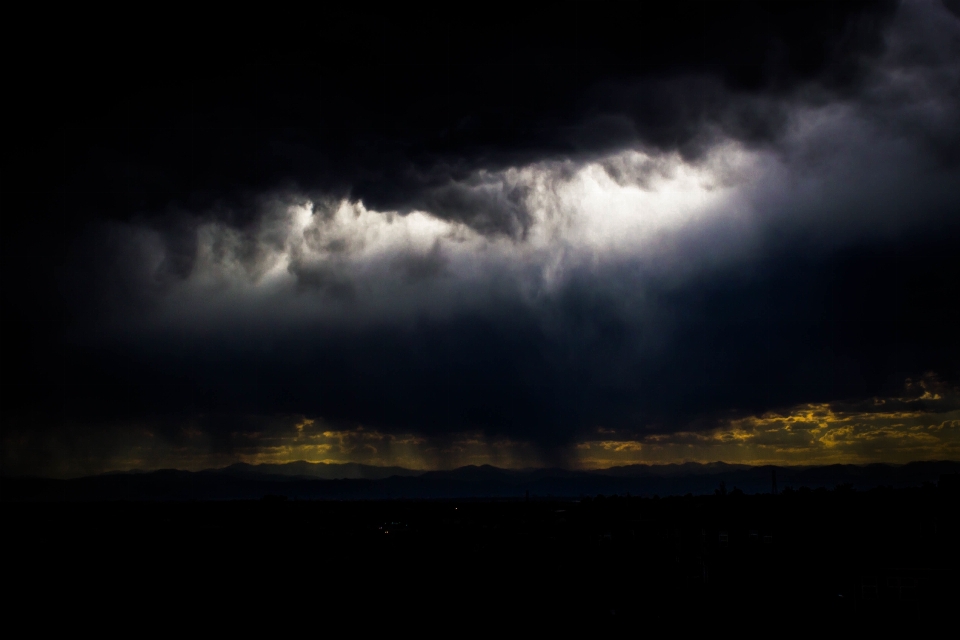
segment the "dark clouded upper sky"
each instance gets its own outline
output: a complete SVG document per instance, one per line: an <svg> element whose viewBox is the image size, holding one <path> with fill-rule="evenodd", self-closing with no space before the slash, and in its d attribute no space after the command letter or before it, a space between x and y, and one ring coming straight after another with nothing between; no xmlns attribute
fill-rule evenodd
<svg viewBox="0 0 960 640"><path fill-rule="evenodd" d="M467 464L600 466L641 461L715 460L792 463L960 458L960 315L956 303L960 270L960 8L954 3L558 3L537 12L488 3L463 11L362 6L301 15L18 15L8 23L3 193L3 473L73 475L119 468L202 467L240 461L345 460L429 468Z"/></svg>

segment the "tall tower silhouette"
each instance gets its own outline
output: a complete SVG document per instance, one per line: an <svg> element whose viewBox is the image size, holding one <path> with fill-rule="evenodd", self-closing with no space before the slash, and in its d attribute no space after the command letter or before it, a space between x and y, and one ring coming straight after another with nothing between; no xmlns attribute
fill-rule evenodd
<svg viewBox="0 0 960 640"><path fill-rule="evenodd" d="M772 479L772 494L776 496L778 492L777 485L776 470L774 467L771 471Z"/></svg>

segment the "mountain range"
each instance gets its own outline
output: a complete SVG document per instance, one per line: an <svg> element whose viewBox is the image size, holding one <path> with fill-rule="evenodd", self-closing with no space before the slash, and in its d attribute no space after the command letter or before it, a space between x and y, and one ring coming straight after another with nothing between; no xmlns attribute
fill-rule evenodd
<svg viewBox="0 0 960 640"><path fill-rule="evenodd" d="M887 486L900 488L938 482L942 476L960 473L960 461L926 461L897 465L755 466L717 462L705 464L631 465L599 470L531 469L504 469L487 465L436 471L419 471L397 467L381 467L354 463L334 464L300 461L283 464L235 464L224 468L199 471L166 470L117 472L72 479L0 478L1 501L180 500L251 500L270 496L303 499L430 499L555 497L560 498L614 494L639 496L701 494L739 490L748 494L772 492L774 476L780 490L845 486L858 491Z"/></svg>

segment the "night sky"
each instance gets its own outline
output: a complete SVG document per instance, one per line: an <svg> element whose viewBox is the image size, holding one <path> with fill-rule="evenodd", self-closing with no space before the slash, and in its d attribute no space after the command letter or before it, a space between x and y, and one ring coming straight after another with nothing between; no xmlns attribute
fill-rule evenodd
<svg viewBox="0 0 960 640"><path fill-rule="evenodd" d="M541 11L520 10L515 4L476 4L467 12L362 5L298 15L225 14L208 18L159 12L150 18L94 13L11 13L5 23L2 273L2 474L74 476L120 469L200 469L238 462L345 461L428 469L487 463L505 467L599 468L617 464L698 461L792 464L960 459L960 7L952 1L907 3L556 3Z"/></svg>

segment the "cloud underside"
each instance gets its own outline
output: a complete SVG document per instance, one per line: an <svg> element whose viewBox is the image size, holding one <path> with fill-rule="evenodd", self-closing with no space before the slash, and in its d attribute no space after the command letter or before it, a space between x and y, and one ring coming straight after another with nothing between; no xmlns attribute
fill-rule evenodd
<svg viewBox="0 0 960 640"><path fill-rule="evenodd" d="M302 43L273 63L238 60L248 83L193 77L189 102L179 81L104 91L100 112L73 114L84 127L55 135L63 166L24 178L18 210L28 211L4 238L5 332L19 341L4 432L4 468L65 474L125 467L203 467L236 461L329 460L429 468L468 464L602 466L640 461L717 460L750 462L889 461L957 456L955 388L960 378L959 314L952 302L960 275L955 248L960 237L960 21L941 6L843 5L822 13L741 6L722 16L707 2L712 36L648 33L651 44L552 40L540 30L517 31L481 57L453 47L445 63L430 67L420 40L380 34L398 51L395 65L373 61L379 45L325 39L322 65ZM347 67L326 64L365 44L371 57ZM662 24L685 25L682 11ZM531 63L505 67L506 55Z"/></svg>

